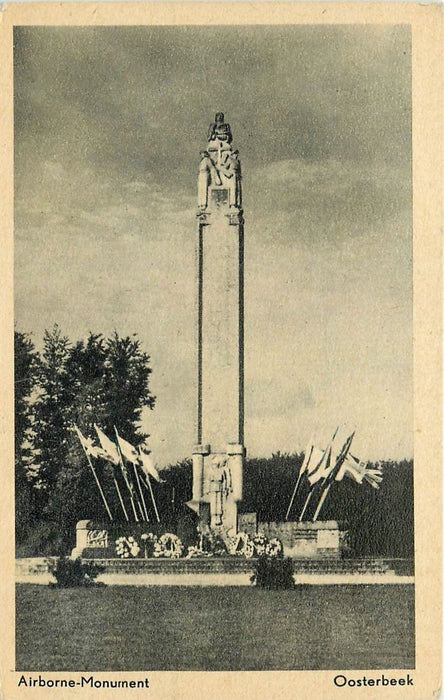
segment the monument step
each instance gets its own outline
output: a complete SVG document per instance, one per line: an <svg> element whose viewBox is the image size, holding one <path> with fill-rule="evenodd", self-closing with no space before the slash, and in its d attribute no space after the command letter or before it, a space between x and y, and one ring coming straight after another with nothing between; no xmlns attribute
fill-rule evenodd
<svg viewBox="0 0 444 700"><path fill-rule="evenodd" d="M93 562L104 567L106 573L135 574L243 574L251 573L255 565L256 558L248 559L240 557L209 557L190 559L143 559L95 558ZM413 576L413 561L404 559L366 558L364 559L293 559L295 574L323 575L340 574L387 574L394 573L398 575ZM16 571L18 575L47 574L52 557L42 558L16 559Z"/></svg>

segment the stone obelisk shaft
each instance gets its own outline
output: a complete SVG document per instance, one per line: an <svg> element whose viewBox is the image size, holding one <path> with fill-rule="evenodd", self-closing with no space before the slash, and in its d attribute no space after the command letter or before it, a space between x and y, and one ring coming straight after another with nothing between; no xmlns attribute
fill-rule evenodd
<svg viewBox="0 0 444 700"><path fill-rule="evenodd" d="M213 452L225 451L227 443L243 443L243 267L243 224L240 220L232 224L223 206L212 212L211 224L199 226L199 282L199 326L198 373L199 378L198 399L197 443L210 443Z"/></svg>
<svg viewBox="0 0 444 700"><path fill-rule="evenodd" d="M223 123L223 115L217 114L215 124L211 125L207 148L201 152L198 187L199 197L197 255L197 373L198 377L196 445L193 456L193 500L210 504L210 523L212 527L219 525L227 529L236 529L237 503L242 497L242 479L244 448L244 341L243 332L244 312L243 297L244 231L240 181L240 164L237 151L231 146L231 132L228 124Z"/></svg>

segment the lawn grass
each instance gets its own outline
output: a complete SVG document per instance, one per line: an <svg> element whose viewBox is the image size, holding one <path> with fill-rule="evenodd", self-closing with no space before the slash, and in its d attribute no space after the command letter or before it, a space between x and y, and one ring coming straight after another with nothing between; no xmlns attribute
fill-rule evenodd
<svg viewBox="0 0 444 700"><path fill-rule="evenodd" d="M18 584L16 598L16 669L22 671L66 670L75 671L209 670L366 669L414 667L414 591L411 585L375 585L309 586L287 591L270 591L245 587L113 586L89 589L51 589L42 585Z"/></svg>

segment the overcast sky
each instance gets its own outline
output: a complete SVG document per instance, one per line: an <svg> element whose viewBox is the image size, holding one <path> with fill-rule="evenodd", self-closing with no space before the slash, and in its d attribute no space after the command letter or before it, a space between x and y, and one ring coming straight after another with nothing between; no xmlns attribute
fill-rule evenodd
<svg viewBox="0 0 444 700"><path fill-rule="evenodd" d="M17 330L30 332L38 347L44 330L57 322L73 341L90 332L138 334L152 361L151 389L157 396L156 408L144 416L143 426L151 435L151 446L160 466L190 455L194 441L195 375L194 253L199 152L215 112L224 111L242 160L245 221L245 441L250 456L303 449L314 429L323 438L341 422L356 426L355 452L365 459L412 457L412 319L410 34L408 26L325 26L59 28L33 27L15 29L15 309Z"/></svg>

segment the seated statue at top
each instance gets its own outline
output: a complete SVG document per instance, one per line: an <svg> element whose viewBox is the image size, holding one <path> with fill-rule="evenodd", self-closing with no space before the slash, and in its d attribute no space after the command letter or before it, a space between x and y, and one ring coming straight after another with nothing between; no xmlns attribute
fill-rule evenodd
<svg viewBox="0 0 444 700"><path fill-rule="evenodd" d="M210 124L208 134L208 141L210 141L218 139L226 142L230 145L232 141L232 137L230 125L224 122L224 113L218 112L215 116L215 121Z"/></svg>

